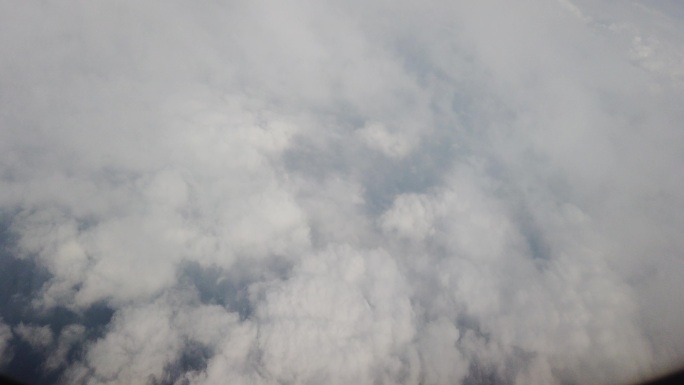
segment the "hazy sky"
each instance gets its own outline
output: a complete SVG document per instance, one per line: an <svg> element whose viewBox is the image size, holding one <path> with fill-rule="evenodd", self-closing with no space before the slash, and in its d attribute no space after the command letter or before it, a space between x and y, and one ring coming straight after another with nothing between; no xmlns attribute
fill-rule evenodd
<svg viewBox="0 0 684 385"><path fill-rule="evenodd" d="M675 0L368 1L68 0L0 1L0 371L39 384L398 384L608 384L633 382L684 364L684 81L684 5Z"/></svg>

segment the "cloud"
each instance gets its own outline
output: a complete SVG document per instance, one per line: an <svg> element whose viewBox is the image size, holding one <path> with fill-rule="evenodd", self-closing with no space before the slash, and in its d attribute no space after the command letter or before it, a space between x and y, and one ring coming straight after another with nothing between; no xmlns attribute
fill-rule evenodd
<svg viewBox="0 0 684 385"><path fill-rule="evenodd" d="M47 358L44 364L46 369L52 371L59 369L65 365L69 364L68 356L76 344L80 342L84 339L85 329L84 325L72 324L63 328L55 344L54 349Z"/></svg>
<svg viewBox="0 0 684 385"><path fill-rule="evenodd" d="M23 340L29 344L33 349L44 349L52 345L54 337L52 332L49 326L40 326L26 325L21 323L16 327L14 328L14 332Z"/></svg>
<svg viewBox="0 0 684 385"><path fill-rule="evenodd" d="M261 336L257 346L262 350L261 360L268 377L291 382L355 382L366 383L378 379L395 382L405 369L402 355L414 336L413 316L407 288L392 258L382 251L361 252L348 246L337 246L318 254L303 258L288 281L264 288L264 300L255 312Z"/></svg>
<svg viewBox="0 0 684 385"><path fill-rule="evenodd" d="M3 257L11 269L35 271L32 287L8 280L6 309L0 309L0 357L10 374L21 374L20 360L34 360L44 379L73 384L364 383L412 384L543 383L629 383L678 366L684 360L681 287L682 259L682 132L682 7L667 1L631 3L529 0L515 6L505 2L353 2L293 0L277 4L263 2L149 1L0 4L0 166Z"/></svg>
<svg viewBox="0 0 684 385"><path fill-rule="evenodd" d="M409 140L401 136L393 134L386 129L382 124L370 124L358 131L363 142L371 148L379 151L389 157L399 158L405 156L410 150Z"/></svg>
<svg viewBox="0 0 684 385"><path fill-rule="evenodd" d="M11 328L0 319L0 366L4 367L5 364L11 359L12 353L10 349L10 343L13 336Z"/></svg>

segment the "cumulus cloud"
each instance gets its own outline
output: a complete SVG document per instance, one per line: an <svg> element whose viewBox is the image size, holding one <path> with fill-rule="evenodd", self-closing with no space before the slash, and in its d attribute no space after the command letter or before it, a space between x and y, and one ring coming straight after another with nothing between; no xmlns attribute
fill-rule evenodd
<svg viewBox="0 0 684 385"><path fill-rule="evenodd" d="M681 365L684 360L684 300L681 295L684 195L682 130L684 10L672 1L609 2L527 0L514 6L504 1L356 2L295 0L280 2L149 1L0 3L0 198L2 257L38 277L30 287L8 280L0 311L0 359L9 374L22 376L21 360L34 360L42 380L72 384L369 383L403 384L560 383L629 383Z"/></svg>
<svg viewBox="0 0 684 385"><path fill-rule="evenodd" d="M379 151L385 155L390 157L397 158L405 156L411 148L408 139L399 135L394 134L388 131L382 124L373 123L364 127L358 131L359 135L363 142L371 148Z"/></svg>
<svg viewBox="0 0 684 385"><path fill-rule="evenodd" d="M34 349L44 349L52 345L54 337L52 332L49 326L41 326L27 325L20 323L14 330L18 337L25 341Z"/></svg>
<svg viewBox="0 0 684 385"><path fill-rule="evenodd" d="M77 344L84 339L85 331L84 325L72 324L63 328L57 340L54 345L53 351L48 355L44 364L45 368L49 371L54 371L68 364L69 354L75 346Z"/></svg>

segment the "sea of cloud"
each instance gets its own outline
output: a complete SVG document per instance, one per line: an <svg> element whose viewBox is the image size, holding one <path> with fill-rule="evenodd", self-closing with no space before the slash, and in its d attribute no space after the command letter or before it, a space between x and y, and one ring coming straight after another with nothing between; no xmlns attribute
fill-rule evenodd
<svg viewBox="0 0 684 385"><path fill-rule="evenodd" d="M0 281L0 371L31 381L70 384L536 384L629 383L684 365L684 172L684 7L676 1L502 0L470 1L216 1L210 0L0 1Z"/></svg>

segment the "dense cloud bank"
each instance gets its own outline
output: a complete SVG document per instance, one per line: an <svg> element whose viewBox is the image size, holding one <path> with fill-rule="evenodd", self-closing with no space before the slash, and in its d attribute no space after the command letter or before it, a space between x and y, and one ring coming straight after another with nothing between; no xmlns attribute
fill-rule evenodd
<svg viewBox="0 0 684 385"><path fill-rule="evenodd" d="M0 195L3 293L0 297L0 364L5 372L37 382L60 381L65 384L530 384L621 383L642 379L684 363L684 238L684 129L684 8L675 1L399 1L116 1L0 1Z"/></svg>

